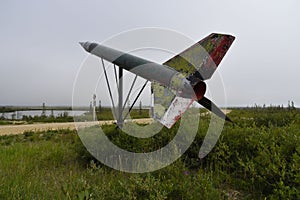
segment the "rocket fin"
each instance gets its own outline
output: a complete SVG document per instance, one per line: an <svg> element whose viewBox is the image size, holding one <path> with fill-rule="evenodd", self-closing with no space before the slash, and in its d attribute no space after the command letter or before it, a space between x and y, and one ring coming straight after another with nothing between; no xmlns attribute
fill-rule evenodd
<svg viewBox="0 0 300 200"><path fill-rule="evenodd" d="M233 42L235 38L234 36L214 33L213 33L208 36L190 47L174 57L170 59L163 64L168 66L182 73L190 80L192 84L200 80L207 80L211 77Z"/></svg>
<svg viewBox="0 0 300 200"><path fill-rule="evenodd" d="M152 90L154 94L154 119L158 121L162 124L168 128L170 128L180 119L182 114L188 109L193 102L194 100L177 96L175 95L175 91L172 91L171 89L164 87L159 84L155 82L153 82L151 86L152 86Z"/></svg>
<svg viewBox="0 0 300 200"><path fill-rule="evenodd" d="M232 122L232 120L222 112L222 110L215 105L212 101L205 97L201 98L203 99L198 100L198 103L204 107L209 110L213 113L221 118L226 120L227 121Z"/></svg>

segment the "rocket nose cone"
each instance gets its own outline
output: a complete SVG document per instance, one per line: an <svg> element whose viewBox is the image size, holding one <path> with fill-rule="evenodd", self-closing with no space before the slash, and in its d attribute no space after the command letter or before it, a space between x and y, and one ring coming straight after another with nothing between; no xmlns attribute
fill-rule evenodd
<svg viewBox="0 0 300 200"><path fill-rule="evenodd" d="M79 42L79 43L83 48L85 43L84 42Z"/></svg>

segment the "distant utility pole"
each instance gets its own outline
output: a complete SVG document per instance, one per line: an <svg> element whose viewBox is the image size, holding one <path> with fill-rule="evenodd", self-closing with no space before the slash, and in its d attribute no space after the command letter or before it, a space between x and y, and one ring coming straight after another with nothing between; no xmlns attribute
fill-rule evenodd
<svg viewBox="0 0 300 200"><path fill-rule="evenodd" d="M142 115L142 101L140 101L139 108L139 115Z"/></svg>
<svg viewBox="0 0 300 200"><path fill-rule="evenodd" d="M42 112L41 116L46 116L46 112L45 103L43 101L42 108Z"/></svg>
<svg viewBox="0 0 300 200"><path fill-rule="evenodd" d="M101 100L99 100L99 108L98 109L100 114L101 110Z"/></svg>
<svg viewBox="0 0 300 200"><path fill-rule="evenodd" d="M96 121L96 94L94 94L93 97L93 121Z"/></svg>
<svg viewBox="0 0 300 200"><path fill-rule="evenodd" d="M294 109L295 108L294 103L295 102L291 101L291 108Z"/></svg>

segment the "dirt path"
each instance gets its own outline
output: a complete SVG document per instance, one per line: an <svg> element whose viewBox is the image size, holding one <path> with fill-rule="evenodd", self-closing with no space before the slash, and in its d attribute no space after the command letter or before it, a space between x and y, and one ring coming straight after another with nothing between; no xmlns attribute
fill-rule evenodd
<svg viewBox="0 0 300 200"><path fill-rule="evenodd" d="M116 121L112 120L107 120L109 121L83 122L77 122L75 126L75 123L76 122L58 123L39 123L35 124L17 125L1 125L0 128L0 136L5 135L10 135L21 134L25 132L26 131L42 131L47 130L68 129L75 129L76 125L78 128L87 127L99 124L100 126L103 125L107 125L112 124ZM132 121L136 123L145 124L151 123L154 120L150 118L144 118L140 119L133 119ZM225 110L221 110L226 114L230 113L232 111L230 110Z"/></svg>
<svg viewBox="0 0 300 200"><path fill-rule="evenodd" d="M77 122L76 125L75 124L75 122L59 123L40 123L36 124L18 125L1 125L0 128L0 136L5 135L10 135L21 134L25 132L26 131L42 131L47 130L68 129L75 129L75 126L76 126L80 128L85 127L87 127L99 124L100 126L103 125L107 125L112 124L116 121L110 120L108 121L88 122ZM153 119L148 118L145 118L141 119L135 119L131 121L133 121L141 124L150 123Z"/></svg>

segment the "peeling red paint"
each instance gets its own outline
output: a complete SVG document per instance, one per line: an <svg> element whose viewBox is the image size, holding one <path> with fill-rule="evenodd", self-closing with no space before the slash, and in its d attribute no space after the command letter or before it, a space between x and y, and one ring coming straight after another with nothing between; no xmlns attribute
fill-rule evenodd
<svg viewBox="0 0 300 200"><path fill-rule="evenodd" d="M214 48L212 52L209 52L209 54L211 58L205 67L211 67L215 65L216 66L218 66L220 63L222 59L231 45L235 37L226 35L227 36L222 36L220 40L218 45ZM215 63L210 63L213 62Z"/></svg>

